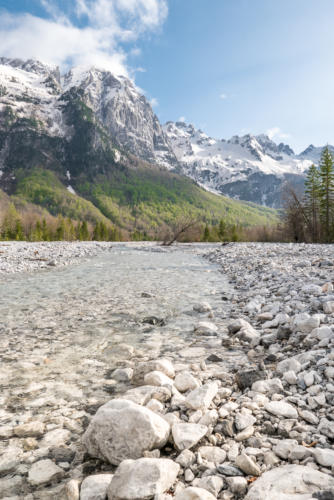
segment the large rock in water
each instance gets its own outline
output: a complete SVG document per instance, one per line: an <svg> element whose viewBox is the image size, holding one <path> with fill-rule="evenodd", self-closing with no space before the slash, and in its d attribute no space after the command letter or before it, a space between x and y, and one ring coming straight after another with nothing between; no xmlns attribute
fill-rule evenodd
<svg viewBox="0 0 334 500"><path fill-rule="evenodd" d="M178 464L169 459L143 458L136 460L126 460L121 463L112 479L108 489L108 500L146 500L151 499L156 495L166 492L175 482L180 468Z"/></svg>
<svg viewBox="0 0 334 500"><path fill-rule="evenodd" d="M170 431L170 425L162 418L148 409L130 401L115 399L100 407L90 424L83 437L83 442L86 447L89 454L93 456L117 465L125 459L136 459L143 456L144 451L151 450L163 447L166 443L168 439Z"/></svg>
<svg viewBox="0 0 334 500"><path fill-rule="evenodd" d="M263 474L258 480L254 482L244 500L266 500L270 499L281 500L312 500L312 493L318 493L322 491L330 490L334 488L334 478L326 474L320 472L309 467L298 465L288 465L275 468Z"/></svg>

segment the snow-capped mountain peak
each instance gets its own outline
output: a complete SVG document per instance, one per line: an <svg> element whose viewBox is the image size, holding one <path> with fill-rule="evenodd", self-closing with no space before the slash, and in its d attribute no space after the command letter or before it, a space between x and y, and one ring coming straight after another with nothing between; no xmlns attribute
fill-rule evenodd
<svg viewBox="0 0 334 500"><path fill-rule="evenodd" d="M281 202L279 190L285 182L302 184L306 172L313 162L318 162L322 148L309 147L302 155L296 155L290 147L283 143L277 144L265 134L257 135L247 134L243 136L233 136L228 140L211 138L193 126L182 122L167 122L163 128L173 148L175 154L182 167L182 172L212 191L273 206L280 206Z"/></svg>
<svg viewBox="0 0 334 500"><path fill-rule="evenodd" d="M95 119L109 134L115 146L149 162L174 169L190 177L207 189L219 193L272 206L280 206L280 190L286 181L303 184L305 173L312 163L318 163L322 148L311 145L298 156L287 144L277 144L265 134L234 136L228 140L211 137L191 124L182 121L168 122L162 127L149 102L138 87L129 78L114 75L108 71L97 67L74 67L60 78L59 69L34 60L23 61L19 59L0 58L0 126L6 123L9 111L18 120L22 119L22 126L35 128L52 137L70 138L74 130L66 116L66 104L78 96L92 111ZM0 168L2 161L0 152Z"/></svg>

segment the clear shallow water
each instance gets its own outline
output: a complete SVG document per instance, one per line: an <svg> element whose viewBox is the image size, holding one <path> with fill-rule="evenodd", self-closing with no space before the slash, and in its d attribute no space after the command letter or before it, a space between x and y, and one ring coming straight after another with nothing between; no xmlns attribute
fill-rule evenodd
<svg viewBox="0 0 334 500"><path fill-rule="evenodd" d="M219 270L198 254L199 249L191 246L163 251L142 247L136 248L117 244L110 252L84 262L63 268L10 276L0 281L0 347L3 362L0 371L0 381L7 387L17 387L17 392L35 381L56 380L85 388L109 368L115 367L117 362L112 353L113 347L121 342L132 345L144 355L155 357L165 356L182 361L194 361L222 349L220 337L199 337L194 334L194 325L201 320L208 320L207 315L193 312L193 304L205 301L209 302L213 310L215 323L221 333L225 327L225 304L220 298L231 290ZM165 326L154 326L143 323L143 317L154 316L165 320ZM143 292L151 294L149 298L141 296ZM231 352L225 359L233 357Z"/></svg>

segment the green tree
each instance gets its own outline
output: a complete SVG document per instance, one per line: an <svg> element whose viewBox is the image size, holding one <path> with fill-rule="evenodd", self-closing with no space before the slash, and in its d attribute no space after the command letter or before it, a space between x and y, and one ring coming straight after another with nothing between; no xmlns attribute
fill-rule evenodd
<svg viewBox="0 0 334 500"><path fill-rule="evenodd" d="M42 223L42 237L43 241L49 241L51 238L51 234L50 230L47 225L45 218L43 218Z"/></svg>
<svg viewBox="0 0 334 500"><path fill-rule="evenodd" d="M88 222L84 221L78 226L79 228L79 239L83 241L85 241L90 240L90 236L87 223Z"/></svg>
<svg viewBox="0 0 334 500"><path fill-rule="evenodd" d="M224 240L226 238L227 226L225 221L223 220L225 219L221 219L219 224L218 235L221 240Z"/></svg>
<svg viewBox="0 0 334 500"><path fill-rule="evenodd" d="M322 152L319 167L320 184L319 188L320 208L320 214L321 226L324 242L330 242L332 238L332 228L331 228L333 217L334 186L334 160L332 155L327 145Z"/></svg>
<svg viewBox="0 0 334 500"><path fill-rule="evenodd" d="M208 242L210 238L210 230L208 225L206 225L204 230L203 237L203 241Z"/></svg>
<svg viewBox="0 0 334 500"><path fill-rule="evenodd" d="M308 222L309 230L311 237L312 242L316 242L319 241L319 222L320 200L320 178L319 171L315 165L312 165L309 170L305 182L305 199L304 197L305 212Z"/></svg>
<svg viewBox="0 0 334 500"><path fill-rule="evenodd" d="M22 222L20 218L19 217L16 221L15 226L15 239L18 240L24 240L25 238L24 232L23 229Z"/></svg>
<svg viewBox="0 0 334 500"><path fill-rule="evenodd" d="M100 224L101 223L97 222L94 228L93 235L93 240L96 241L100 241L101 239L101 233Z"/></svg>
<svg viewBox="0 0 334 500"><path fill-rule="evenodd" d="M59 216L58 219L58 224L56 230L56 240L61 241L59 240L64 240L65 236L65 222L62 216Z"/></svg>
<svg viewBox="0 0 334 500"><path fill-rule="evenodd" d="M231 238L232 242L236 242L240 240L240 237L237 226L234 224L231 228Z"/></svg>
<svg viewBox="0 0 334 500"><path fill-rule="evenodd" d="M33 233L33 239L37 241L41 241L42 239L42 226L40 220L37 220L35 226Z"/></svg>
<svg viewBox="0 0 334 500"><path fill-rule="evenodd" d="M12 202L9 206L3 221L1 229L1 238L7 240L24 239L22 224L20 217L13 203Z"/></svg>

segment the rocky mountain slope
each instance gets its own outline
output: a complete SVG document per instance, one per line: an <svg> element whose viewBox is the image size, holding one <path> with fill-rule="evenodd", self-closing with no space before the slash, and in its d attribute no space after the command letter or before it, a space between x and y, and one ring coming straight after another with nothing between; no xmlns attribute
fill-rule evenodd
<svg viewBox="0 0 334 500"><path fill-rule="evenodd" d="M0 189L9 195L45 208L53 215L61 214L76 219L84 219L93 222L107 218L115 225L126 230L144 232L149 230L152 234L186 214L216 224L223 216L232 223L261 224L275 218L274 212L250 204L236 202L225 197L215 196L201 189L191 180L175 172L178 163L167 138L150 105L130 81L102 70L75 68L61 78L57 68L53 68L36 61L25 61L1 58L0 64Z"/></svg>
<svg viewBox="0 0 334 500"><path fill-rule="evenodd" d="M235 136L228 140L211 138L201 131L183 122L169 122L164 125L164 130L170 142L180 165L180 171L211 191L269 206L278 207L282 205L282 193L285 183L289 183L298 188L303 186L305 174L312 163L318 163L322 149L311 145L305 151L298 155L287 145L282 143L278 145L267 136L263 135L254 136L249 134L241 137Z"/></svg>

